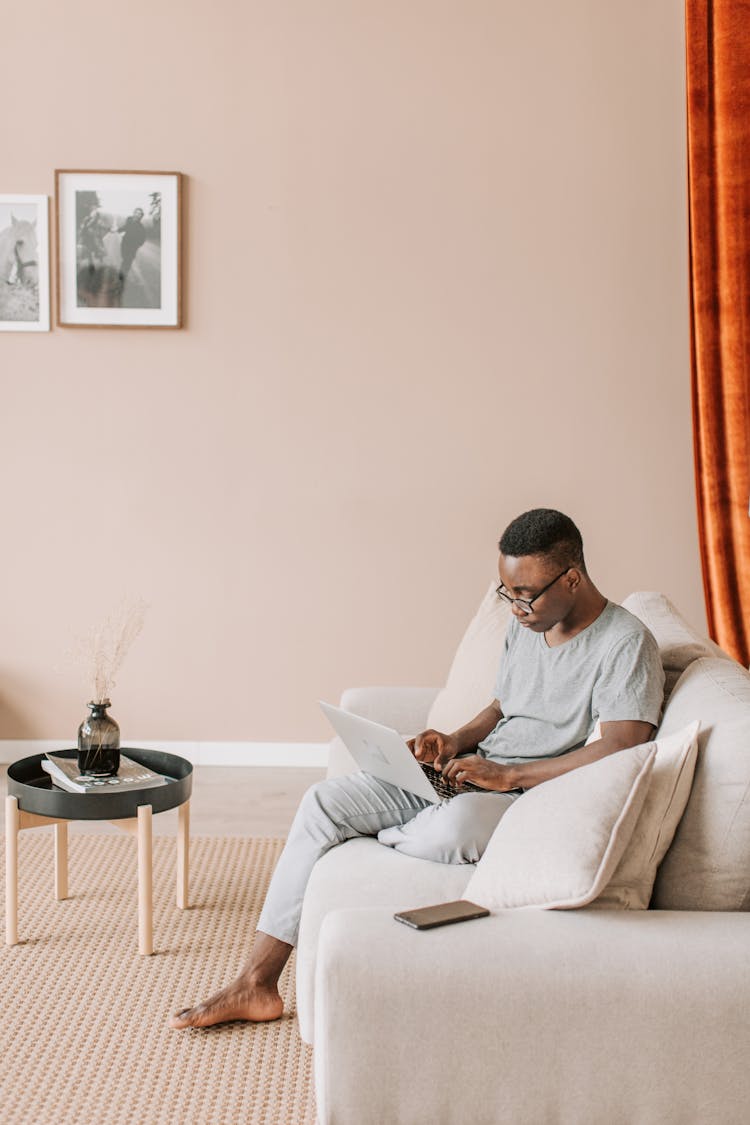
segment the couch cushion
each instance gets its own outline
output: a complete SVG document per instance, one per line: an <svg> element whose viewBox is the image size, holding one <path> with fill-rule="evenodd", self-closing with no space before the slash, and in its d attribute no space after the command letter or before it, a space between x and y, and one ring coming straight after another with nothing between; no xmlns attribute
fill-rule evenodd
<svg viewBox="0 0 750 1125"><path fill-rule="evenodd" d="M660 593L649 591L638 591L628 596L622 603L623 607L640 619L653 634L658 644L665 672L664 700L666 704L677 681L689 664L695 660L705 657L731 658L711 640L702 635L687 622L667 597Z"/></svg>
<svg viewBox="0 0 750 1125"><path fill-rule="evenodd" d="M651 906L662 909L709 910L750 910L750 674L730 659L704 658L691 663L677 683L664 714L659 734L671 734L693 719L701 719L697 762L690 798L672 844L658 871Z"/></svg>
<svg viewBox="0 0 750 1125"><path fill-rule="evenodd" d="M649 904L658 867L672 840L689 798L697 755L699 722L695 721L677 733L661 737L655 742L656 754L648 792L632 836L610 881L591 906L599 908L646 909Z"/></svg>
<svg viewBox="0 0 750 1125"><path fill-rule="evenodd" d="M465 897L493 910L513 907L576 908L594 900L608 884L629 841L647 794L656 751L652 742L609 755L530 789L509 808L499 823L465 890Z"/></svg>
<svg viewBox="0 0 750 1125"><path fill-rule="evenodd" d="M428 712L427 727L450 733L463 725L488 706L494 695L497 672L507 629L511 618L510 606L496 596L497 581L491 583L476 613L468 626L455 654L445 687L439 693Z"/></svg>
<svg viewBox="0 0 750 1125"><path fill-rule="evenodd" d="M297 1003L301 1037L307 1042L312 1042L314 981L319 929L329 911L342 908L383 906L394 912L461 898L475 866L435 863L401 854L371 838L357 838L334 847L316 863L306 890L296 957Z"/></svg>

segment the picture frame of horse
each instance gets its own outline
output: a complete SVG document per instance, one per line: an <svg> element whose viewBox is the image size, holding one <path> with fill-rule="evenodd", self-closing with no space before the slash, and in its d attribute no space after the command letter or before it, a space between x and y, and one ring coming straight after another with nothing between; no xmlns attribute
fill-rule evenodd
<svg viewBox="0 0 750 1125"><path fill-rule="evenodd" d="M55 170L57 275L57 323L62 326L179 328L183 325L181 272L182 254L182 173L172 172L64 170Z"/></svg>
<svg viewBox="0 0 750 1125"><path fill-rule="evenodd" d="M49 201L47 195L0 194L0 331L50 331Z"/></svg>

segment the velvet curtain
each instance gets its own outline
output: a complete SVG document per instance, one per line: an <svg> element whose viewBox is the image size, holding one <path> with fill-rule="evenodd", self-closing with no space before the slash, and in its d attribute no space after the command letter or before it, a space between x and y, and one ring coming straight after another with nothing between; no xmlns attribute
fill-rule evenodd
<svg viewBox="0 0 750 1125"><path fill-rule="evenodd" d="M750 0L686 0L691 330L695 458L700 542L709 631L717 642L746 666L750 661L750 293Z"/></svg>

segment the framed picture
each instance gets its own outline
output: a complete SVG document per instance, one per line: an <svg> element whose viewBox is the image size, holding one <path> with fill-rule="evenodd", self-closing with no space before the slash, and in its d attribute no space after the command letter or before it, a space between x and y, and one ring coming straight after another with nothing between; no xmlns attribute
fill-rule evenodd
<svg viewBox="0 0 750 1125"><path fill-rule="evenodd" d="M0 331L48 331L50 326L49 303L49 266L48 197L44 195L21 195L1 194L0 199Z"/></svg>
<svg viewBox="0 0 750 1125"><path fill-rule="evenodd" d="M59 324L93 327L181 327L181 174L162 172L111 172L56 170L55 175L57 219L57 319Z"/></svg>

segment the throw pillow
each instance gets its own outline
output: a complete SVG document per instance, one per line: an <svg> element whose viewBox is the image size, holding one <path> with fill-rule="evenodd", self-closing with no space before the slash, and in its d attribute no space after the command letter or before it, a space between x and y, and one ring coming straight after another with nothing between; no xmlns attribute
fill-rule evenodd
<svg viewBox="0 0 750 1125"><path fill-rule="evenodd" d="M497 580L491 584L458 647L444 688L439 692L428 713L427 726L445 732L451 732L465 724L487 706L493 698L498 668L506 633L511 617L510 607L496 596Z"/></svg>
<svg viewBox="0 0 750 1125"><path fill-rule="evenodd" d="M689 798L697 758L699 721L695 721L677 733L656 738L656 752L651 780L643 807L630 840L610 882L592 905L597 908L648 909L658 868L670 845Z"/></svg>
<svg viewBox="0 0 750 1125"><path fill-rule="evenodd" d="M530 789L511 806L500 821L465 891L466 898L494 910L512 907L537 907L563 909L580 907L595 899L609 882L630 839L648 792L656 750L650 743L613 754Z"/></svg>

